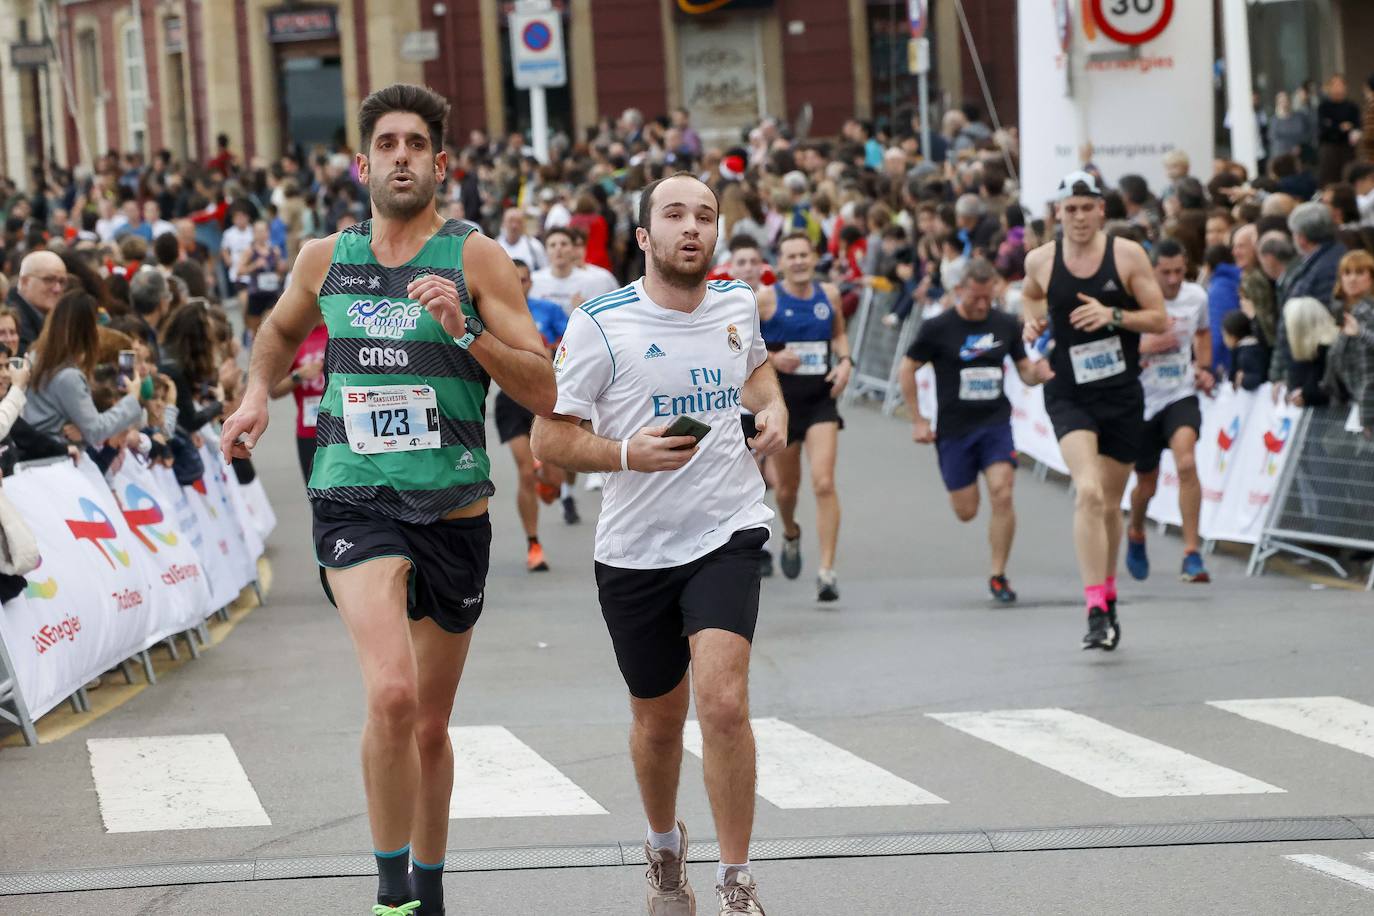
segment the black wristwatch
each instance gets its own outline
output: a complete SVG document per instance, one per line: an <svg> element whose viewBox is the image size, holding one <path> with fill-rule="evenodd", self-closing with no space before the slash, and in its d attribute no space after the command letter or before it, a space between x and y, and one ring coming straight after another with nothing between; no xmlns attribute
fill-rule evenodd
<svg viewBox="0 0 1374 916"><path fill-rule="evenodd" d="M290 373L290 378L293 383L293 385L298 386L302 383L302 379L298 371L294 371Z"/></svg>
<svg viewBox="0 0 1374 916"><path fill-rule="evenodd" d="M837 361L837 365L840 362L848 362L852 368L856 368L856 365L853 359L848 353L839 357Z"/></svg>
<svg viewBox="0 0 1374 916"><path fill-rule="evenodd" d="M474 341L483 334L485 330L485 326L481 319L474 316L467 316L465 320L465 326L466 332L464 336L460 338L457 337L453 338L455 344L466 351Z"/></svg>

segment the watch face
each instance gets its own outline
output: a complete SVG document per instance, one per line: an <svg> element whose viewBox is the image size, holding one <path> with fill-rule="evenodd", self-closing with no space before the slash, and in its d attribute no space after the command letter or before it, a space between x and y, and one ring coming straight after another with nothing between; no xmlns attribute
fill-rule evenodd
<svg viewBox="0 0 1374 916"><path fill-rule="evenodd" d="M478 318L474 316L470 316L466 318L465 325L467 332L475 335L479 335L483 333L485 329L484 323Z"/></svg>

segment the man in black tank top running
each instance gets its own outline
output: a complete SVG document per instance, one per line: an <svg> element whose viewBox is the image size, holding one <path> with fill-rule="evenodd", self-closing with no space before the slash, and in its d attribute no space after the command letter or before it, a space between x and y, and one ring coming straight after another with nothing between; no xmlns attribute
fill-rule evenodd
<svg viewBox="0 0 1374 916"><path fill-rule="evenodd" d="M1054 375L1045 385L1045 405L1075 486L1074 540L1088 613L1088 631L1082 647L1114 650L1121 636L1116 614L1115 574L1123 527L1121 500L1142 438L1144 405L1137 360L1141 333L1163 333L1169 324L1164 299L1144 248L1131 240L1109 238L1102 230L1105 214L1100 182L1091 173L1074 171L1060 182L1055 211L1063 237L1027 254L1023 296L1027 338L1038 338L1048 320L1055 345L1049 358Z"/></svg>

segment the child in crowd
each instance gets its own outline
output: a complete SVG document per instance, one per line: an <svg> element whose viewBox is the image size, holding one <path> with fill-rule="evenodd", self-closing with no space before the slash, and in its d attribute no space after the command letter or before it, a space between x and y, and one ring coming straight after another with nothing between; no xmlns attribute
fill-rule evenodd
<svg viewBox="0 0 1374 916"><path fill-rule="evenodd" d="M1226 348L1230 351L1232 371L1231 381L1235 387L1249 391L1257 390L1267 379L1269 356L1266 349L1255 334L1252 321L1243 311L1237 310L1225 314L1222 323L1223 337Z"/></svg>

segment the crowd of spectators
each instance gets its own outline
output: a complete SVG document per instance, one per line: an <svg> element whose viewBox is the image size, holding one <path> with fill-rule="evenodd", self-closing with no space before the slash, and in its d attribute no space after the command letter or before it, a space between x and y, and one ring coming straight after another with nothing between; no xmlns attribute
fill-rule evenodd
<svg viewBox="0 0 1374 916"><path fill-rule="evenodd" d="M182 478L197 474L197 430L233 406L242 382L239 351L274 304L301 244L366 219L371 207L348 150L285 155L273 162L241 162L221 136L215 156L202 164L110 152L86 169L40 176L28 194L0 179L4 276L0 281L0 357L28 357L0 367L0 471L13 461L77 452L107 468L129 454L173 464ZM720 203L717 274L768 284L779 238L804 232L822 255L822 274L841 288L845 312L853 313L866 289L882 292L887 324L945 304L971 258L984 257L997 265L1005 307L1015 309L1026 252L1055 237L1053 208L1020 199L1015 179L1019 152L1016 130L994 130L971 105L945 112L926 156L915 123L884 131L852 119L833 138L797 137L786 123L766 118L718 144L706 144L684 109L653 119L631 109L578 137L553 136L549 161L541 164L518 132L498 141L477 130L450 152L451 174L439 191L442 214L473 221L532 271L531 295L570 309L642 274L644 256L634 239L640 193L652 180L682 170L699 175L715 189ZM1187 251L1190 274L1208 289L1216 368L1247 389L1273 380L1297 403L1354 400L1367 430L1374 425L1374 81L1365 88L1364 110L1347 98L1344 80L1331 78L1323 92L1281 94L1261 117L1266 156L1258 175L1229 160L1194 164L1178 151L1166 155L1167 182L1153 189L1140 175L1122 176L1106 197L1108 231L1151 245L1171 237ZM273 394L319 387L321 335L312 335L310 356ZM1094 169L1091 146L1083 148L1084 168Z"/></svg>

